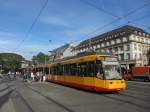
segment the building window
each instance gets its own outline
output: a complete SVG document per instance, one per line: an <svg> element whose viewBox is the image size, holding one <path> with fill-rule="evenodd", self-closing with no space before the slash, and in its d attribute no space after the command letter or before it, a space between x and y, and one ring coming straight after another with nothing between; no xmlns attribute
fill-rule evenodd
<svg viewBox="0 0 150 112"><path fill-rule="evenodd" d="M107 50L106 48L106 53L110 53L108 48Z"/></svg>
<svg viewBox="0 0 150 112"><path fill-rule="evenodd" d="M148 43L148 39L147 38L145 43Z"/></svg>
<svg viewBox="0 0 150 112"><path fill-rule="evenodd" d="M139 46L139 51L141 51L141 47L143 46L139 45L138 48Z"/></svg>
<svg viewBox="0 0 150 112"><path fill-rule="evenodd" d="M130 53L126 53L128 54L126 55L128 60L130 60Z"/></svg>
<svg viewBox="0 0 150 112"><path fill-rule="evenodd" d="M140 37L137 37L138 42L140 42Z"/></svg>
<svg viewBox="0 0 150 112"><path fill-rule="evenodd" d="M139 57L139 59L142 59L142 54L140 52Z"/></svg>
<svg viewBox="0 0 150 112"><path fill-rule="evenodd" d="M137 33L140 35L141 35L141 32Z"/></svg>
<svg viewBox="0 0 150 112"><path fill-rule="evenodd" d="M111 45L115 44L114 40L112 40L111 43Z"/></svg>
<svg viewBox="0 0 150 112"><path fill-rule="evenodd" d="M134 49L136 52L137 48L137 44L134 44Z"/></svg>
<svg viewBox="0 0 150 112"><path fill-rule="evenodd" d="M123 37L123 42L126 42L127 40L127 38L125 37Z"/></svg>
<svg viewBox="0 0 150 112"><path fill-rule="evenodd" d="M145 43L145 38L144 39L143 37L142 42Z"/></svg>
<svg viewBox="0 0 150 112"><path fill-rule="evenodd" d="M112 53L112 48L109 48L109 53Z"/></svg>
<svg viewBox="0 0 150 112"><path fill-rule="evenodd" d="M120 60L124 60L124 54L120 54L120 56L119 54Z"/></svg>
<svg viewBox="0 0 150 112"><path fill-rule="evenodd" d="M107 46L107 43L105 41L104 45Z"/></svg>
<svg viewBox="0 0 150 112"><path fill-rule="evenodd" d="M123 51L123 46L119 46L119 51Z"/></svg>
<svg viewBox="0 0 150 112"><path fill-rule="evenodd" d="M103 42L101 46L104 47L104 43Z"/></svg>
<svg viewBox="0 0 150 112"><path fill-rule="evenodd" d="M130 49L130 45L127 45L126 47L126 51L129 51Z"/></svg>
<svg viewBox="0 0 150 112"><path fill-rule="evenodd" d="M116 47L114 49L116 54L118 52L118 48Z"/></svg>
<svg viewBox="0 0 150 112"><path fill-rule="evenodd" d="M135 61L137 58L137 53L135 53Z"/></svg>
<svg viewBox="0 0 150 112"><path fill-rule="evenodd" d="M109 42L107 42L107 46L109 46Z"/></svg>
<svg viewBox="0 0 150 112"><path fill-rule="evenodd" d="M118 42L116 43L121 43L121 40L119 39L115 40Z"/></svg>
<svg viewBox="0 0 150 112"><path fill-rule="evenodd" d="M103 54L105 50L103 49L101 51Z"/></svg>
<svg viewBox="0 0 150 112"><path fill-rule="evenodd" d="M137 31L134 31L135 34L137 34Z"/></svg>

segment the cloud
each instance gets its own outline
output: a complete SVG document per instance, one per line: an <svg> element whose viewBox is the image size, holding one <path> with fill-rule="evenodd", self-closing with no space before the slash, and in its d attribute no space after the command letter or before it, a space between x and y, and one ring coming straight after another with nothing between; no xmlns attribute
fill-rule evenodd
<svg viewBox="0 0 150 112"><path fill-rule="evenodd" d="M0 32L0 38L4 36L5 37L13 37L17 36L13 33L7 32L3 31L5 32Z"/></svg>
<svg viewBox="0 0 150 112"><path fill-rule="evenodd" d="M1 44L0 48L8 48L13 46L17 44L17 38L15 37L17 37L14 33L6 32L0 32L0 46Z"/></svg>
<svg viewBox="0 0 150 112"><path fill-rule="evenodd" d="M61 17L57 16L47 16L49 17L42 18L41 21L47 24L51 24L60 26L69 27L70 25L68 21Z"/></svg>
<svg viewBox="0 0 150 112"><path fill-rule="evenodd" d="M97 28L96 26L85 26L83 27L78 28L71 30L65 30L61 32L68 37L73 37L77 39L81 38L81 37L87 38L83 36L85 36ZM84 38L82 38L82 39L83 39Z"/></svg>

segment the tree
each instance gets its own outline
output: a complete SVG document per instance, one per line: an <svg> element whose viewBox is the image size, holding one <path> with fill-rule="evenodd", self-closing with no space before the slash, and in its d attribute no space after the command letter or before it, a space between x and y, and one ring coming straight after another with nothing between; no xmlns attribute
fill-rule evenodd
<svg viewBox="0 0 150 112"><path fill-rule="evenodd" d="M45 63L49 60L49 56L41 52L39 53L35 56L34 55L32 59L33 63L34 64L36 65L37 64Z"/></svg>
<svg viewBox="0 0 150 112"><path fill-rule="evenodd" d="M12 53L0 53L0 65L1 65L3 70L4 70L5 73L9 71L14 71L20 68L21 68L21 63L23 59L24 61L24 58L20 55Z"/></svg>

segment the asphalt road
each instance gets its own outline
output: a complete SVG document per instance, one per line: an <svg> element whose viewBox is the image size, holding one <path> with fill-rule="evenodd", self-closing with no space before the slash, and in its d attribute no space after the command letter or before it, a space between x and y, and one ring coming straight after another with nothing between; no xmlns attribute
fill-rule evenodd
<svg viewBox="0 0 150 112"><path fill-rule="evenodd" d="M143 83L145 82L127 82L127 90L116 93L109 93L93 92L85 91L65 86L47 82L43 83L36 82L32 83L30 83L24 82L20 80L14 81L8 81L5 79L1 79L0 82L0 112L149 112L150 110L150 84L149 82Z"/></svg>

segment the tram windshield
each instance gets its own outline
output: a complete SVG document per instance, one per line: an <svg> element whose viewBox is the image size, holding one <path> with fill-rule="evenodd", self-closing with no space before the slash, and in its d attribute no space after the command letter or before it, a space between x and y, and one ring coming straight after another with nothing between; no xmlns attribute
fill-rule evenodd
<svg viewBox="0 0 150 112"><path fill-rule="evenodd" d="M122 79L121 74L121 69L119 64L116 58L108 57L107 57L102 61L103 71L105 79L109 80Z"/></svg>

